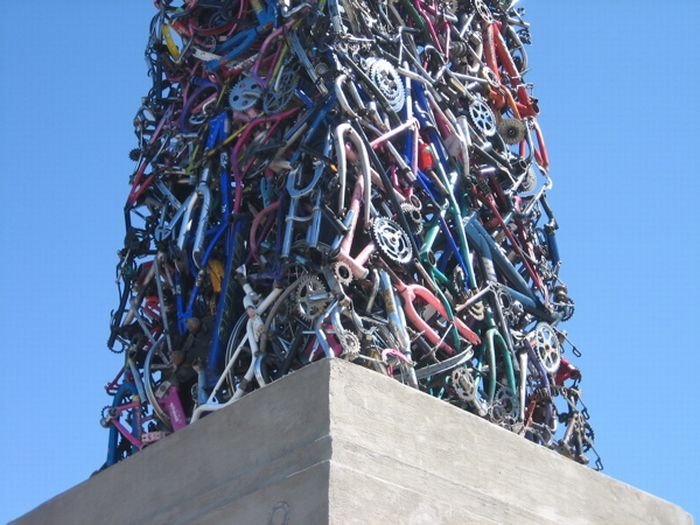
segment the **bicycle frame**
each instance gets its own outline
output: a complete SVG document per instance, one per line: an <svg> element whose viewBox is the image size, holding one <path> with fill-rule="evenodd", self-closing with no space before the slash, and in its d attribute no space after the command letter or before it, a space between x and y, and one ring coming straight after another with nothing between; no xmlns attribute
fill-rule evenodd
<svg viewBox="0 0 700 525"><path fill-rule="evenodd" d="M275 300L282 292L282 288L275 288L260 302L257 295L249 284L244 283L243 288L245 292L244 304L247 318L245 335L242 341L238 344L215 385L206 403L195 408L191 420L192 424L206 413L219 410L233 403L242 397L246 390L248 385L255 378L256 360L260 355L258 343L263 323L261 316L273 304ZM215 403L216 397L233 365L246 344L250 346L252 358L251 363L238 388L231 396L229 400L223 403Z"/></svg>

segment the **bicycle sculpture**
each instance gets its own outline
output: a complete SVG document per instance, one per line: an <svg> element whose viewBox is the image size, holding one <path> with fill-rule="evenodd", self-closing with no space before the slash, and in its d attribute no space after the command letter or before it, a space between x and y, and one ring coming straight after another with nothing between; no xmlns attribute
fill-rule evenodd
<svg viewBox="0 0 700 525"><path fill-rule="evenodd" d="M102 424L110 430L107 466L296 369L323 358L341 358L392 377L586 464L593 449L593 433L578 388L581 373L563 355L566 348L578 355L559 325L572 316L575 307L559 277L560 261L556 239L557 223L546 197L551 185L547 152L537 118L537 102L523 76L528 67L529 30L516 1L366 0L157 0L146 55L153 84L133 122L139 146L130 153L136 164L125 208L126 234L117 269L121 300L111 320L110 350L124 354L124 366L106 388L114 402L104 410Z"/></svg>

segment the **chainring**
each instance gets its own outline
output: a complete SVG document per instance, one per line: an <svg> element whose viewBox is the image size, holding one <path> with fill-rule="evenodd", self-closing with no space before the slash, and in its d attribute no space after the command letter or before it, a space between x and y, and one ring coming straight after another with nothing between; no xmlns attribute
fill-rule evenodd
<svg viewBox="0 0 700 525"><path fill-rule="evenodd" d="M400 111L403 107L405 103L405 92L402 80L396 69L391 63L384 59L375 59L366 60L369 67L369 76L373 83L384 96L387 100L391 109L396 112Z"/></svg>
<svg viewBox="0 0 700 525"><path fill-rule="evenodd" d="M394 221L385 217L378 217L372 222L371 232L372 238L381 255L386 259L397 264L406 264L411 261L413 254L410 238L406 232Z"/></svg>
<svg viewBox="0 0 700 525"><path fill-rule="evenodd" d="M501 426L513 425L518 419L518 401L516 395L508 388L500 385L497 389L493 402L489 410L489 417L491 421Z"/></svg>
<svg viewBox="0 0 700 525"><path fill-rule="evenodd" d="M469 119L473 126L487 138L493 137L497 131L496 117L493 111L485 99L479 96L480 97L475 97L469 105L467 114Z"/></svg>
<svg viewBox="0 0 700 525"><path fill-rule="evenodd" d="M301 279L296 291L297 311L302 318L307 321L312 321L323 312L330 302L331 296L329 291L326 286L320 278L314 275L304 275Z"/></svg>
<svg viewBox="0 0 700 525"><path fill-rule="evenodd" d="M247 77L240 80L231 88L228 99L230 107L236 111L245 111L254 107L263 94L264 89L263 84L260 79L252 77Z"/></svg>
<svg viewBox="0 0 700 525"><path fill-rule="evenodd" d="M472 374L469 370L463 367L454 369L451 375L451 377L456 394L461 400L469 403L476 401L477 389L476 383Z"/></svg>
<svg viewBox="0 0 700 525"><path fill-rule="evenodd" d="M263 96L263 110L266 114L270 115L278 113L285 109L294 97L300 78L297 72L293 67L286 66L279 74L275 81L265 92Z"/></svg>
<svg viewBox="0 0 700 525"><path fill-rule="evenodd" d="M531 339L534 349L544 369L551 374L556 373L559 368L561 361L561 350L559 340L555 331L548 323L540 322L536 326Z"/></svg>

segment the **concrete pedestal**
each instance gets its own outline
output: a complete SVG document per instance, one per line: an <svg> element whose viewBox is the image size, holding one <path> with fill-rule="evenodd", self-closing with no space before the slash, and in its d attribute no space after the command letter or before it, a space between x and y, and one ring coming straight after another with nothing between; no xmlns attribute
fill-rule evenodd
<svg viewBox="0 0 700 525"><path fill-rule="evenodd" d="M251 525L382 524L637 524L693 524L690 515L674 505L577 464L465 412L373 372L338 360L324 360L301 370L176 433L47 502L12 523L16 525L143 524Z"/></svg>

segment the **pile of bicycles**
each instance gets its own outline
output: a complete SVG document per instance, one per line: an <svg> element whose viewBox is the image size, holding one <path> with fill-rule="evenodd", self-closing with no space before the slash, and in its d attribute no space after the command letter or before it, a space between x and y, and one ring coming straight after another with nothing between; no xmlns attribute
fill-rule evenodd
<svg viewBox="0 0 700 525"><path fill-rule="evenodd" d="M559 276L558 224L546 198L551 183L547 151L537 119L538 105L523 77L528 68L529 27L516 1L368 0L158 0L145 53L152 85L133 121L138 144L130 154L135 166L124 210L126 233L117 268L120 301L112 315L109 348L124 355L124 365L106 388L114 402L103 410L102 423L109 431L107 466L298 368L325 358L343 359L385 374L585 464L595 453L592 428L580 395L581 373L564 354L579 355L560 325L574 313L574 304Z"/></svg>

